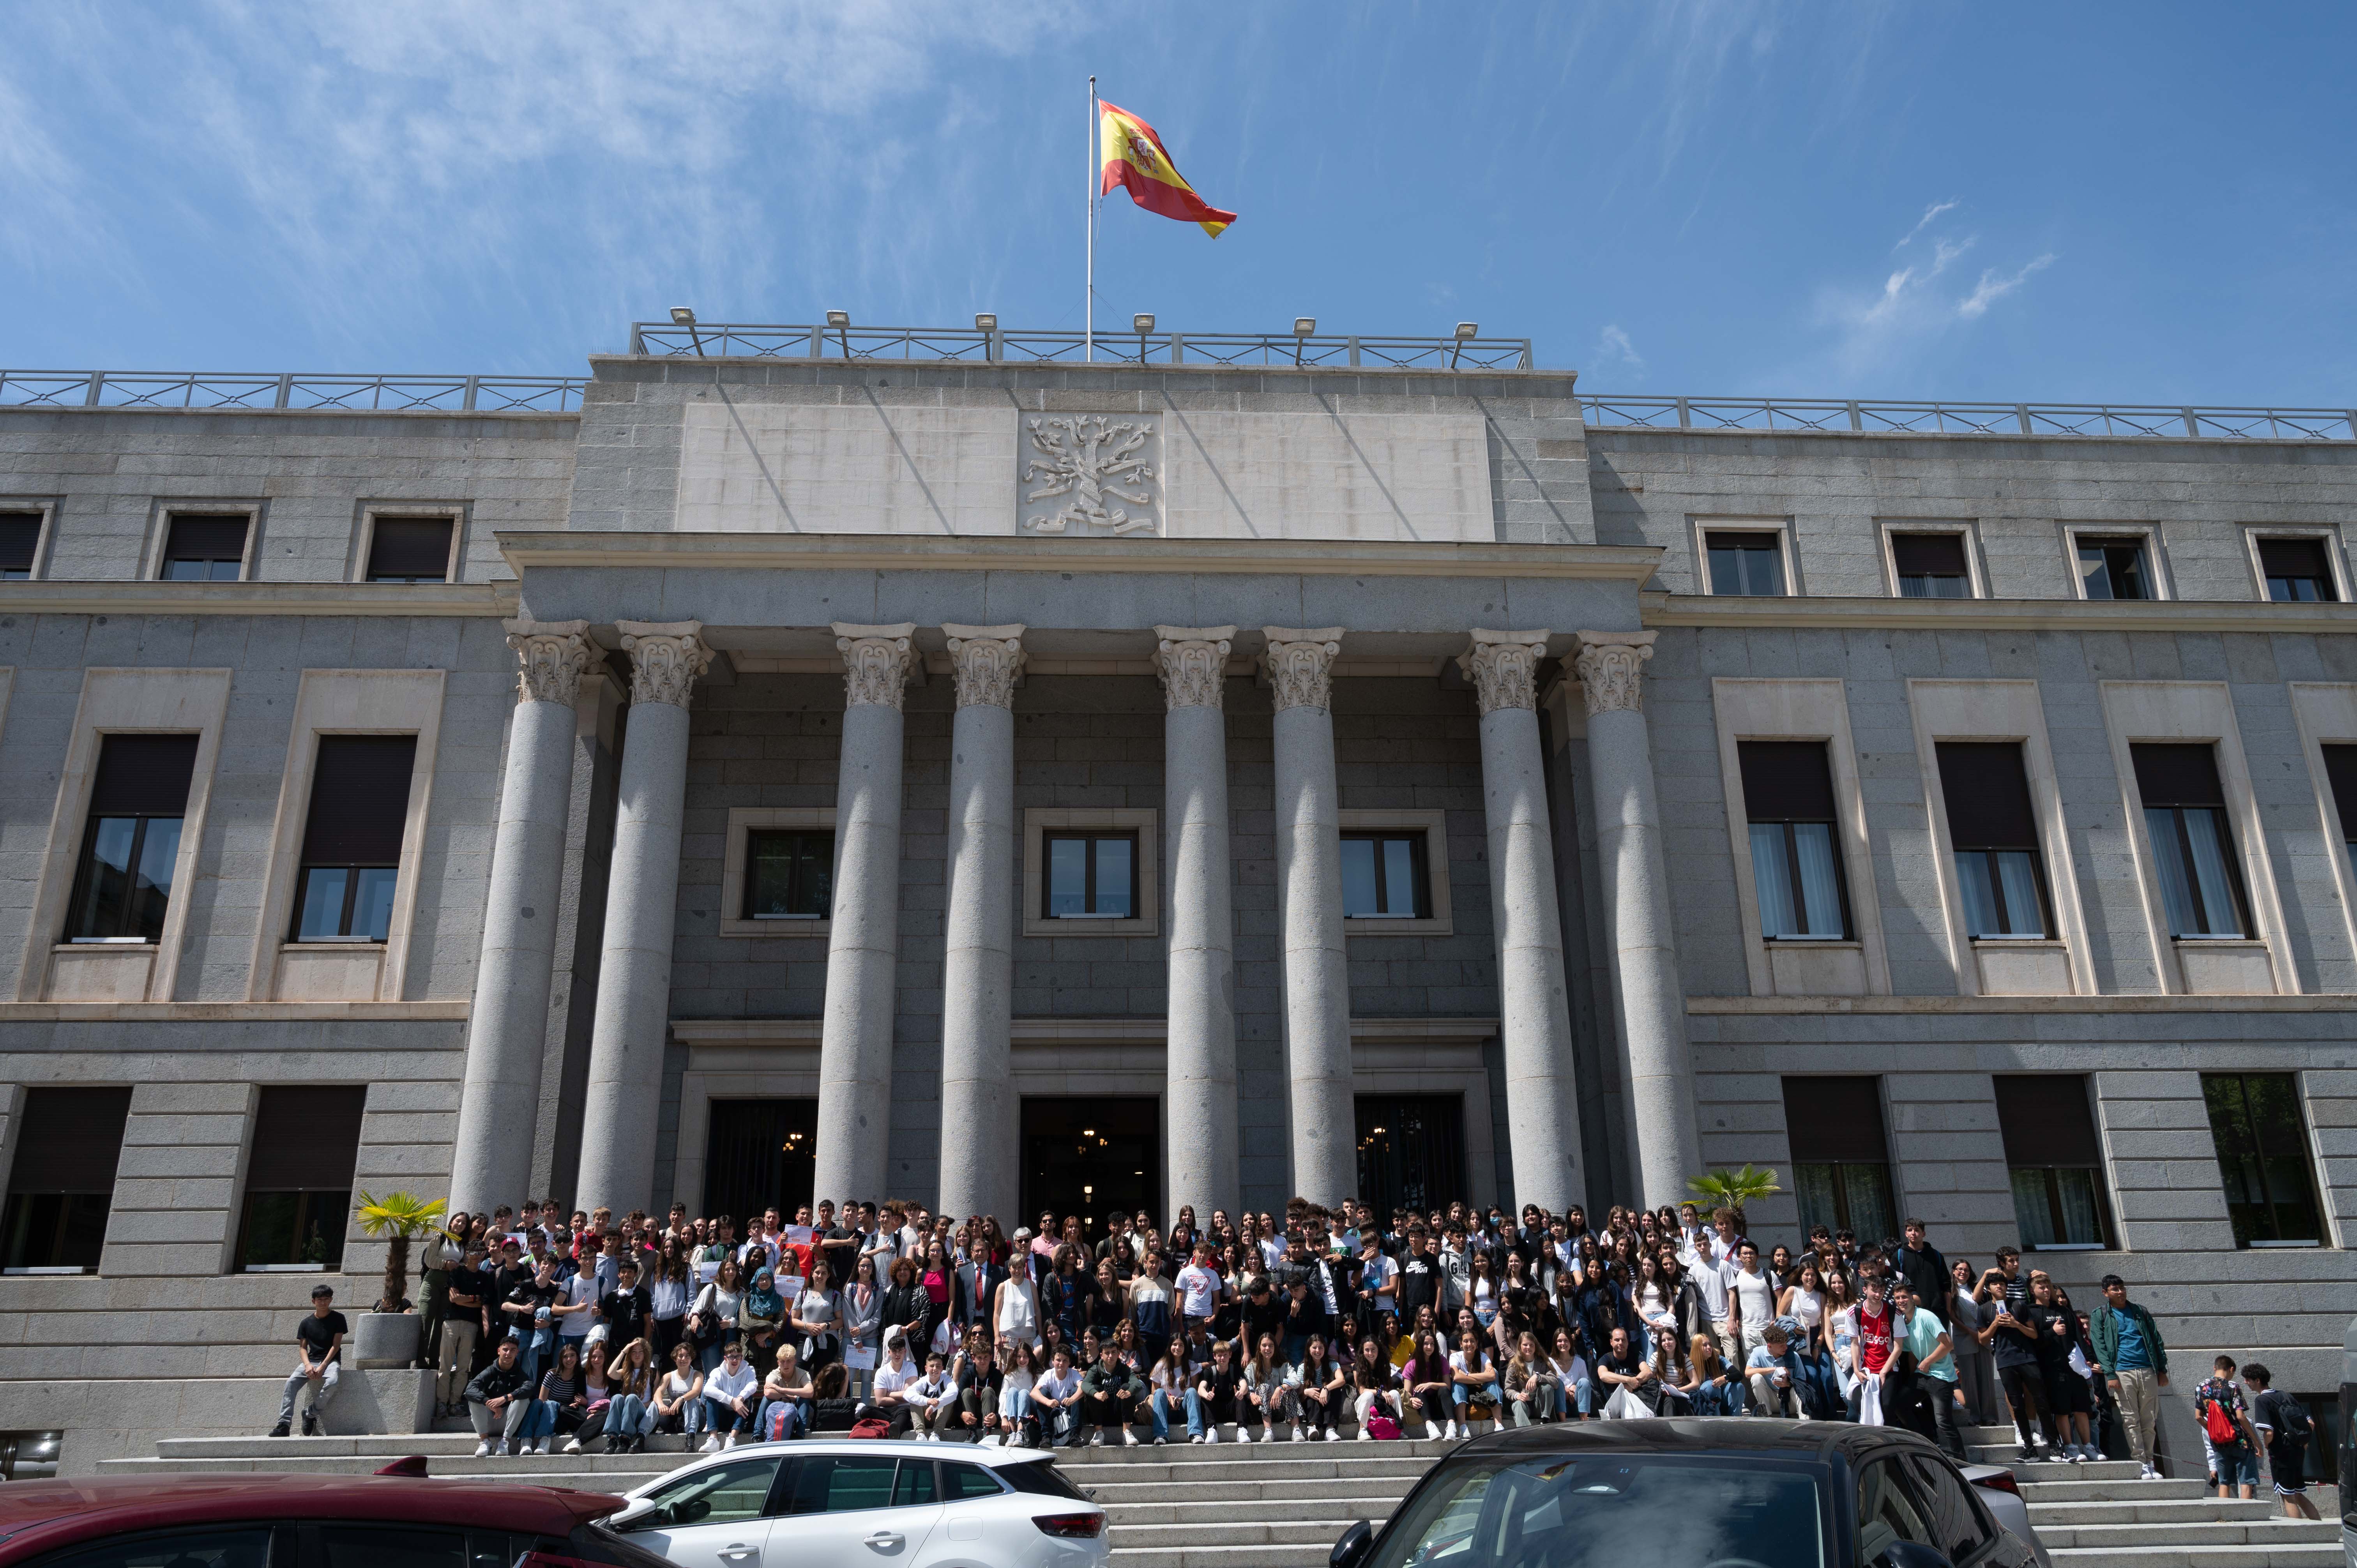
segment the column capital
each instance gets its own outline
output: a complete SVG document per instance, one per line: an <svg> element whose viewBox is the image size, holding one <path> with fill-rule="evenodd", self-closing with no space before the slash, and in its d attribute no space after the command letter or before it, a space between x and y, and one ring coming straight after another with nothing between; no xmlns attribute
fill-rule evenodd
<svg viewBox="0 0 2357 1568"><path fill-rule="evenodd" d="M518 685L519 702L548 702L569 707L576 702L581 680L595 660L597 652L588 637L587 620L542 622L526 619L503 620L508 644L517 653L521 666Z"/></svg>
<svg viewBox="0 0 2357 1568"><path fill-rule="evenodd" d="M1332 663L1339 654L1343 628L1303 628L1271 626L1263 629L1268 644L1262 661L1272 686L1274 707L1278 711L1299 707L1330 710L1330 684Z"/></svg>
<svg viewBox="0 0 2357 1568"><path fill-rule="evenodd" d="M984 627L943 623L942 627L955 681L957 707L988 705L1011 709L1014 687L1027 656L1019 639L1027 628L1021 624Z"/></svg>
<svg viewBox="0 0 2357 1568"><path fill-rule="evenodd" d="M1210 628L1157 626L1153 628L1158 639L1156 659L1157 673L1165 691L1168 708L1172 711L1191 707L1223 708L1225 664L1237 629L1234 626Z"/></svg>
<svg viewBox="0 0 2357 1568"><path fill-rule="evenodd" d="M1529 630L1498 630L1476 628L1470 633L1470 647L1458 660L1461 671L1475 683L1480 713L1484 715L1503 708L1535 709L1537 663L1545 656L1550 631L1544 628Z"/></svg>
<svg viewBox="0 0 2357 1568"><path fill-rule="evenodd" d="M1619 711L1641 712L1641 665L1652 656L1657 631L1580 631L1577 633L1579 646L1574 661L1582 684L1587 711L1589 715Z"/></svg>
<svg viewBox="0 0 2357 1568"><path fill-rule="evenodd" d="M886 705L898 709L902 706L906 684L913 664L912 638L916 623L869 625L832 623L837 648L845 661L846 706Z"/></svg>
<svg viewBox="0 0 2357 1568"><path fill-rule="evenodd" d="M632 703L662 703L684 708L689 707L694 682L708 669L712 651L701 638L702 622L652 623L617 621L623 649L633 659Z"/></svg>

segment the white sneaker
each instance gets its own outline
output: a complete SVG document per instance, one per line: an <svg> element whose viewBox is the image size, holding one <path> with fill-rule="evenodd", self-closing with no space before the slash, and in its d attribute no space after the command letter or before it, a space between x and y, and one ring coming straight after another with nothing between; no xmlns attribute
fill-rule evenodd
<svg viewBox="0 0 2357 1568"><path fill-rule="evenodd" d="M1444 1425L1443 1439L1457 1440L1467 1434L1458 1423L1452 1420Z"/></svg>
<svg viewBox="0 0 2357 1568"><path fill-rule="evenodd" d="M732 1450L737 1445L738 1435L735 1431L726 1434L723 1445L724 1450Z"/></svg>
<svg viewBox="0 0 2357 1568"><path fill-rule="evenodd" d="M1152 1439L1152 1445L1158 1446L1165 1446L1168 1442L1167 1436L1157 1435Z"/></svg>
<svg viewBox="0 0 2357 1568"><path fill-rule="evenodd" d="M492 1455L493 1445L490 1439L484 1439L479 1442L474 1455L478 1459Z"/></svg>
<svg viewBox="0 0 2357 1568"><path fill-rule="evenodd" d="M713 1453L721 1451L721 1439L717 1433L708 1435L699 1452Z"/></svg>
<svg viewBox="0 0 2357 1568"><path fill-rule="evenodd" d="M1091 1447L1101 1447L1103 1444L1103 1433L1102 1428L1092 1429L1087 1441L1087 1445Z"/></svg>
<svg viewBox="0 0 2357 1568"><path fill-rule="evenodd" d="M494 1446L492 1453L493 1456L511 1456L514 1451L509 1443L503 1439Z"/></svg>
<svg viewBox="0 0 2357 1568"><path fill-rule="evenodd" d="M1308 1434L1305 1427L1297 1423L1293 1426L1292 1440L1297 1443L1308 1441Z"/></svg>
<svg viewBox="0 0 2357 1568"><path fill-rule="evenodd" d="M1201 1444L1205 1442L1205 1438L1200 1434L1190 1434L1189 1441L1190 1444Z"/></svg>
<svg viewBox="0 0 2357 1568"><path fill-rule="evenodd" d="M2161 1475L2155 1467L2147 1466L2142 1467L2139 1479L2144 1480L2158 1480L2162 1478Z"/></svg>
<svg viewBox="0 0 2357 1568"><path fill-rule="evenodd" d="M1124 1446L1135 1446L1139 1445L1139 1440L1135 1432L1127 1427L1123 1427L1122 1432Z"/></svg>
<svg viewBox="0 0 2357 1568"><path fill-rule="evenodd" d="M1222 1441L1217 1424L1208 1425L1203 1441L1208 1444L1215 1444Z"/></svg>
<svg viewBox="0 0 2357 1568"><path fill-rule="evenodd" d="M1357 1434L1357 1441L1372 1441L1372 1434L1362 1424Z"/></svg>
<svg viewBox="0 0 2357 1568"><path fill-rule="evenodd" d="M1341 1436L1338 1429L1329 1428L1324 1435L1324 1440L1328 1442L1340 1441Z"/></svg>
<svg viewBox="0 0 2357 1568"><path fill-rule="evenodd" d="M577 1455L583 1451L581 1442L577 1437L569 1441L565 1446L564 1452L568 1455Z"/></svg>

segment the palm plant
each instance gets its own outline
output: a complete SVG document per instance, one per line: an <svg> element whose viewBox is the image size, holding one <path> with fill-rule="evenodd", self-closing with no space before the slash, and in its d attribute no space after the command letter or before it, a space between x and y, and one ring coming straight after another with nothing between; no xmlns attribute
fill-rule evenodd
<svg viewBox="0 0 2357 1568"><path fill-rule="evenodd" d="M407 1191L393 1191L378 1199L364 1189L359 1192L355 1215L365 1235L390 1238L380 1311L397 1312L404 1298L403 1287L406 1279L411 1240L432 1233L445 1211L447 1200L437 1198L428 1202Z"/></svg>
<svg viewBox="0 0 2357 1568"><path fill-rule="evenodd" d="M1740 1235L1749 1230L1744 1210L1747 1203L1781 1191L1773 1168L1757 1168L1747 1163L1739 1171L1716 1170L1687 1179L1689 1188L1714 1207L1727 1207L1734 1212L1737 1234Z"/></svg>

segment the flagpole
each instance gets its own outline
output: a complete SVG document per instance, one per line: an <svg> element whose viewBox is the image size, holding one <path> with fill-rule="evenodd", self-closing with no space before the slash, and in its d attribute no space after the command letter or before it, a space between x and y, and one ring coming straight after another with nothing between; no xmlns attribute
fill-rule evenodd
<svg viewBox="0 0 2357 1568"><path fill-rule="evenodd" d="M1098 176L1099 113L1095 76L1089 78L1088 172L1086 215L1086 297L1084 308L1084 361L1092 361L1093 259Z"/></svg>

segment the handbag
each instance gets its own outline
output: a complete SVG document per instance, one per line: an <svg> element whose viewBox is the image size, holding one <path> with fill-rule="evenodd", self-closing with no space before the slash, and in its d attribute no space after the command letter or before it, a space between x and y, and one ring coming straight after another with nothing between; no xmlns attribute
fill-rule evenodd
<svg viewBox="0 0 2357 1568"><path fill-rule="evenodd" d="M891 1429L890 1423L885 1420L871 1417L859 1420L853 1423L847 1434L852 1439L880 1439L888 1436Z"/></svg>

